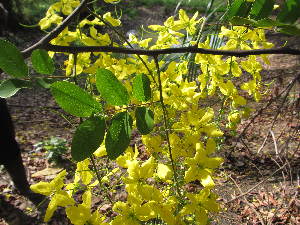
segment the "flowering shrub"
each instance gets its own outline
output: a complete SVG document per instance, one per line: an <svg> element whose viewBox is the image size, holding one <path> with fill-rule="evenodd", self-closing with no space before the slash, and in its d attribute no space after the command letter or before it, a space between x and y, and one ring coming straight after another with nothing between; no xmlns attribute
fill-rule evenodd
<svg viewBox="0 0 300 225"><path fill-rule="evenodd" d="M250 110L244 97L245 93L253 97L256 101L260 100L262 83L260 73L262 67L256 56L249 56L240 60L234 56L226 57L218 55L196 54L194 62L198 68L198 75L195 81L188 82L188 59L184 54L171 61L159 56L119 55L107 52L94 53L84 52L69 55L65 63L66 76L75 80L80 74L86 78L85 91L71 81L61 81L51 84L51 91L58 104L67 112L76 116L88 118L80 124L75 133L72 144L72 158L78 161L73 183L65 183L66 170L62 171L51 183L41 182L30 186L33 191L51 197L44 221L48 221L57 207L65 207L67 216L73 224L125 224L131 225L154 221L160 224L208 224L209 214L218 212L220 208L217 202L217 196L212 190L214 186L214 170L222 164L222 158L214 156L223 134L224 125L230 129L235 129L243 117L247 117ZM96 46L135 47L148 50L171 48L180 45L184 46L197 45L201 48L211 49L211 41L209 37L203 42L196 41L191 38L205 20L196 13L190 18L184 10L179 10L179 17L169 17L163 25L152 25L147 28L155 32L156 38L142 38L131 34L127 40L123 39L123 43L114 42L110 34L100 32L96 26L106 26L113 30L121 24L120 18L116 18L109 12L95 15L93 20L84 19L74 28L67 28L49 43L54 45L71 46L75 43L88 46ZM241 26L234 26L230 28L223 26L219 35L223 40L220 50L246 50L264 48L268 48L273 45L267 42L263 30L258 28L252 29ZM127 194L127 201L112 201L112 209L116 216L108 218L97 210L91 210L94 191L114 192L114 187L108 187L110 179L120 180ZM80 2L75 0L69 1L63 0L50 6L45 18L40 21L41 29L46 29L53 25L61 23L63 15L68 15ZM108 158L116 162L115 168L101 177L97 171L101 168L95 164L95 158ZM140 149L128 147L131 139L131 135L134 128L138 130L145 148ZM221 99L220 107L199 107L209 98ZM186 186L199 180L201 187L195 191L189 191ZM79 190L83 191L81 204L74 199L74 194ZM227 116L227 124L220 124L219 119ZM141 159L141 152L148 157ZM264 61L268 63L267 57L263 56ZM104 1L112 4L117 1ZM50 52L51 56L58 53Z"/></svg>
<svg viewBox="0 0 300 225"><path fill-rule="evenodd" d="M254 50L272 48L272 44L266 41L263 29L246 26L222 26L217 36L208 36L202 42L200 36L207 19L196 13L190 17L183 9L179 10L178 16L171 16L161 25L152 25L148 27L153 34L151 38L136 36L130 33L127 39L118 29L122 21L111 12L99 13L90 9L91 4L84 5L92 16L81 20L76 25L64 26L87 1L71 0L61 0L50 6L45 17L38 23L43 31L58 26L44 40L55 34L50 41L32 52L31 59L33 67L40 74L53 74L55 69L52 59L56 54L66 55L65 68L65 80L43 85L50 88L53 96L60 107L70 114L79 117L81 122L74 133L71 150L72 159L78 162L73 181L65 183L67 173L64 169L50 182L40 182L31 186L32 191L48 196L50 200L44 220L49 221L57 207L64 207L67 216L73 224L79 225L88 224L172 224L208 224L211 213L217 213L220 209L214 189L214 172L223 162L222 158L215 156L222 140L224 130L235 130L243 118L248 117L251 110L247 105L246 95L253 97L256 102L261 99L263 84L260 73L262 69L261 61L255 54L240 58L229 54L224 56L224 50ZM264 27L273 26L283 26L283 30L288 31L287 25L264 18L271 14L273 4L268 5L266 1L252 1L234 0L225 17L233 19L235 15L242 16L244 6L251 6L250 18L243 18L242 23ZM28 68L17 49L9 42L0 39L0 47L6 51L5 55L0 53L0 67L8 73L17 78L28 77ZM30 81L13 79L0 83L1 97L9 97L21 88L30 86ZM92 204L93 195L104 192L111 204L113 213L109 216L101 214ZM138 134L142 142L142 148L129 146L133 131ZM286 7L278 17L281 22L294 22L294 16L286 17L290 9ZM126 193L126 201L115 200L115 193L120 190ZM97 161L105 162L112 159L114 167L109 169L104 163L98 166ZM190 73L192 64L196 73L195 79L191 79ZM170 59L165 54L177 53L176 58ZM118 4L118 0L104 0L110 4ZM262 60L268 64L267 55L261 55ZM188 187L199 182L198 188L192 189ZM214 42L216 38L221 41L217 48ZM217 102L217 105L206 106L208 102ZM77 201L80 192L82 201ZM16 90L11 90L13 84Z"/></svg>

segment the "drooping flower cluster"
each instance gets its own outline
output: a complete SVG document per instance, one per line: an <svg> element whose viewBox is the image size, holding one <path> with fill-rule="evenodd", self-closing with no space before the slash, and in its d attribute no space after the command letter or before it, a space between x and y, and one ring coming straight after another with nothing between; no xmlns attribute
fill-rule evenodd
<svg viewBox="0 0 300 225"><path fill-rule="evenodd" d="M130 106L113 106L106 103L104 113L111 118L111 112L129 111L133 115L129 108L148 103L155 114L155 126L151 133L142 136L143 150L129 148L115 160L116 164L114 169L108 172L99 179L91 168L89 158L77 163L74 181L67 184L63 183L67 171L63 171L51 182L41 182L31 186L32 190L51 198L45 217L45 222L50 219L57 207L65 207L67 216L73 224L79 225L88 224L124 224L132 225L154 220L158 221L162 224L207 224L209 213L215 213L219 211L217 196L212 190L214 186L214 171L222 164L222 159L214 156L219 141L223 134L223 126L217 120L220 114L216 107L205 107L208 98L222 99L221 108L226 108L221 116L227 115L227 127L233 129L250 111L246 106L247 102L243 95L247 93L257 101L261 98L260 89L262 85L260 73L262 67L255 56L250 56L245 59L215 55L196 54L195 58L198 74L196 81L188 82L188 60L182 55L173 60L161 58L157 66L154 59L147 56L123 56L110 53L81 53L76 55L76 73L74 73L75 56L70 54L65 62L66 76L86 75L88 86L92 93L97 69L102 68L109 70L122 82L130 93L134 74L146 74L151 81L152 99L146 103L132 98ZM181 46L194 45L195 41L184 37L193 36L204 19L195 14L190 18L184 10L180 10L178 19L170 16L163 25L152 25L148 28L156 32L157 38L140 38L132 34L122 45L127 48L131 45L146 49L157 49ZM59 45L70 45L76 41L88 46L103 46L108 45L119 46L108 33L102 33L95 27L108 25L116 28L121 25L121 21L108 12L92 20L84 19L72 31L67 28L50 42ZM230 29L223 26L219 35L225 41L219 48L225 50L241 49L245 50L271 47L265 39L263 30L238 26ZM118 180L119 178L127 195L127 201L113 201L112 210L118 215L108 219L97 211L91 212L93 192L100 187L104 190L111 179ZM66 15L71 13L72 9L78 5L80 1L68 1L62 0L49 8L45 18L40 21L41 29L47 29L53 24L59 24L62 20L61 14ZM107 152L102 144L94 154L97 159L107 158ZM198 181L201 183L196 191L188 191L186 187ZM74 201L77 189L83 191L81 203ZM205 42L197 44L201 48L212 48L208 37ZM244 74L247 81L237 81ZM119 2L114 0L104 0L108 3ZM99 101L103 100L101 96L95 94ZM115 189L111 186L107 191ZM183 38L187 41L183 44ZM146 155L146 159L140 155Z"/></svg>

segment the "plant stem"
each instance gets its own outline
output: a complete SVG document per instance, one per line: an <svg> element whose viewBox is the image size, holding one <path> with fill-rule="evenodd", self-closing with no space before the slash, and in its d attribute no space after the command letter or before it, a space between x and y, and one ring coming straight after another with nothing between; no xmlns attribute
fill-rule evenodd
<svg viewBox="0 0 300 225"><path fill-rule="evenodd" d="M161 79L160 74L160 70L157 56L155 56L154 59L156 65L158 77L158 81L160 97L160 101L163 111L163 117L165 129L165 131L168 147L169 156L171 161L174 177L174 181L176 188L177 193L181 198L181 193L179 187L178 181L178 177L175 164L172 153L172 149L171 147L169 133L170 129L168 123L168 116L166 107L164 103L162 87Z"/></svg>
<svg viewBox="0 0 300 225"><path fill-rule="evenodd" d="M97 179L99 183L100 189L101 187L101 178L96 165L95 160L93 155L89 157L91 161L93 168L94 172L95 171ZM111 204L113 205L113 202L108 192L108 190L106 186L104 185L102 185L104 189L106 196Z"/></svg>

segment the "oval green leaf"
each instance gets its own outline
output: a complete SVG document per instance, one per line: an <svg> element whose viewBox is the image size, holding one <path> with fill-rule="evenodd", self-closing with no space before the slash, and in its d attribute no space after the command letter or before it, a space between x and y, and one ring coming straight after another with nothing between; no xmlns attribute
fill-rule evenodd
<svg viewBox="0 0 300 225"><path fill-rule="evenodd" d="M145 135L151 132L154 126L154 113L149 109L145 107L137 107L135 111L136 122L137 128L141 134Z"/></svg>
<svg viewBox="0 0 300 225"><path fill-rule="evenodd" d="M46 74L50 75L54 73L55 69L54 63L52 59L48 54L48 52L42 49L37 49L33 51L31 57L32 64L35 71L42 74Z"/></svg>
<svg viewBox="0 0 300 225"><path fill-rule="evenodd" d="M20 89L25 88L29 88L33 87L33 84L29 81L20 80L16 79L10 79L3 81L0 85L0 97L5 98L11 97L12 96L17 93Z"/></svg>
<svg viewBox="0 0 300 225"><path fill-rule="evenodd" d="M130 115L126 112L121 112L117 114L112 118L111 124L108 130L105 141L106 153L107 151L108 158L113 160L115 159L123 153L127 148L129 146L132 128L132 119Z"/></svg>
<svg viewBox="0 0 300 225"><path fill-rule="evenodd" d="M72 83L65 81L60 81L53 83L50 88L51 92L59 106L67 112L75 116L82 117L88 117L92 115L93 113L98 112L102 112L102 106L88 93L76 85Z"/></svg>
<svg viewBox="0 0 300 225"><path fill-rule="evenodd" d="M9 42L5 40L0 39L0 67L3 71L12 76L18 78L20 78L28 76L28 68L22 56L20 51L18 50L16 46Z"/></svg>
<svg viewBox="0 0 300 225"><path fill-rule="evenodd" d="M96 86L101 95L109 104L117 106L127 105L129 102L129 95L126 88L115 76L111 71L104 69L98 69L96 75Z"/></svg>
<svg viewBox="0 0 300 225"><path fill-rule="evenodd" d="M150 79L144 74L137 74L133 81L133 96L138 100L144 102L150 100L151 96Z"/></svg>
<svg viewBox="0 0 300 225"><path fill-rule="evenodd" d="M86 120L82 123L79 126L76 130L72 140L71 151L72 158L76 161L81 161L89 157L95 152L102 142L104 138L105 132L105 121L103 118L97 117L93 117Z"/></svg>

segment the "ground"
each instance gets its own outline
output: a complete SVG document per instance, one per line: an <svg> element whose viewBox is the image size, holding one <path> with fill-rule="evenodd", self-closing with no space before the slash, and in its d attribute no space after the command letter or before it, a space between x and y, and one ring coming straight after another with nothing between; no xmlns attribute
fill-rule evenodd
<svg viewBox="0 0 300 225"><path fill-rule="evenodd" d="M225 162L217 173L217 182L216 191L220 196L219 201L224 208L221 214L213 217L215 224L300 224L300 202L299 198L300 184L300 151L299 147L300 143L300 84L299 80L294 82L292 87L287 94L282 92L287 89L296 76L300 75L300 56L284 55L275 55L270 57L271 65L266 65L263 74L263 79L270 83L271 91L265 94L261 103L251 103L255 111L251 117L240 124L236 137L228 133L223 147L219 154L225 157ZM56 105L49 92L44 89L29 89L20 91L17 95L7 100L16 127L17 139L21 146L24 163L27 169L30 183L35 183L41 180L50 180L54 177L49 170L44 174L35 174L53 166L45 159L46 151L35 151L34 144L52 137L61 137L70 142L74 130L68 122L62 118ZM3 168L0 175L0 224L22 225L27 224L42 224L42 216L29 201L17 194ZM167 18L168 10L161 6L154 7L150 9L141 6L137 9L139 13L132 23L127 17L127 28L133 29L140 24L153 24L162 23L162 19ZM300 40L294 37L268 32L268 39L277 46L284 45L286 41L289 46L296 48L300 46ZM69 224L62 211L58 211L49 224ZM31 36L23 32L16 35L28 44ZM108 209L109 205L103 203L103 212Z"/></svg>

